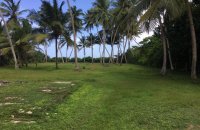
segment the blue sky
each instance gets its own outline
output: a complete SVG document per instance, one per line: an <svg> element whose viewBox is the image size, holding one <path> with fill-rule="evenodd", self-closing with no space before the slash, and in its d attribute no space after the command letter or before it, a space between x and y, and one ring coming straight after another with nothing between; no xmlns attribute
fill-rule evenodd
<svg viewBox="0 0 200 130"><path fill-rule="evenodd" d="M39 10L39 9L41 5L41 0L21 0L21 4L20 8L23 9L32 9ZM75 2L72 0L70 0L71 5L76 5L77 7L78 8L83 10L83 12L85 12L92 7L92 3L96 0L76 0ZM55 55L55 47L54 42L52 42L49 47L48 50L48 54L50 57L54 57ZM99 57L99 47L100 46L96 45L94 47L94 57ZM142 40L145 37L149 35L145 33L144 32L141 36L136 38L138 42ZM91 56L91 50L92 49L88 48L86 50L86 56ZM66 55L66 47L63 47L62 50L62 54L64 58ZM78 54L78 57L82 58L83 56L83 50L80 50ZM67 53L68 57L70 55L72 48L70 48ZM65 4L64 10L67 10L67 5ZM136 45L134 41L132 41L131 45ZM115 50L115 54L117 54L116 51L117 51L117 47L115 47L114 50ZM83 35L88 35L87 32L83 32ZM80 34L79 33L77 40L78 42L79 40ZM110 50L110 46L107 46L107 49ZM71 57L75 56L74 55L73 52ZM96 30L93 30L93 32L96 32ZM47 1L51 1L53 0L49 0ZM43 49L42 45L41 48L42 49ZM61 3L61 0L57 0L60 1ZM64 0L65 2L67 1L65 0ZM60 57L60 52L59 55ZM107 55L108 57L108 54Z"/></svg>
<svg viewBox="0 0 200 130"><path fill-rule="evenodd" d="M24 9L36 9L36 10L40 8L41 2L41 0L21 0L21 8ZM72 5L76 5L76 6L84 11L86 11L92 7L92 2L93 4L94 0L76 0L74 3L73 0L70 0L70 2ZM67 4L66 6L65 10L67 8ZM49 1L53 1L51 0L46 0ZM59 0L57 1L61 1L63 0ZM64 0L65 2L67 1L65 0Z"/></svg>

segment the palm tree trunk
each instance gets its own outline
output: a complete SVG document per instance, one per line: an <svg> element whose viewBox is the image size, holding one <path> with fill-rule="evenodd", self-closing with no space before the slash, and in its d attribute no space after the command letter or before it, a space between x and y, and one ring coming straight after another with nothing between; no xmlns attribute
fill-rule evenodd
<svg viewBox="0 0 200 130"><path fill-rule="evenodd" d="M85 64L85 59L86 55L85 46L84 47L84 62Z"/></svg>
<svg viewBox="0 0 200 130"><path fill-rule="evenodd" d="M113 46L114 48L114 43L116 38L119 27L120 26L118 26L114 34L114 36L112 40L112 53L111 54L113 59L112 60L114 64L114 50Z"/></svg>
<svg viewBox="0 0 200 130"><path fill-rule="evenodd" d="M56 55L56 60L55 58L56 62L56 69L58 69L58 45L57 41L58 43L57 38L58 40L57 36L55 39L55 43Z"/></svg>
<svg viewBox="0 0 200 130"><path fill-rule="evenodd" d="M191 73L191 78L195 80L196 79L197 79L196 69L197 65L197 46L196 35L194 25L192 12L190 4L188 1L189 0L185 0L185 1L187 5L187 10L189 19L190 27L192 42L192 58Z"/></svg>
<svg viewBox="0 0 200 130"><path fill-rule="evenodd" d="M168 38L166 38L166 42L167 46L168 54L170 65L171 70L172 70L173 72L174 68L172 60L171 53L170 49L169 42Z"/></svg>
<svg viewBox="0 0 200 130"><path fill-rule="evenodd" d="M44 49L45 53L45 61L47 64L48 60L48 55L47 48L48 48L46 43L45 43L44 47L45 51Z"/></svg>
<svg viewBox="0 0 200 130"><path fill-rule="evenodd" d="M92 65L94 63L94 59L93 52L93 45L91 45L92 55Z"/></svg>
<svg viewBox="0 0 200 130"><path fill-rule="evenodd" d="M0 9L0 17L1 17L4 24L5 29L7 36L7 38L9 42L11 49L14 60L15 64L15 69L18 69L19 68L16 56L13 44L11 38L10 34L9 33L6 21L5 21L2 13Z"/></svg>
<svg viewBox="0 0 200 130"><path fill-rule="evenodd" d="M71 58L74 48L72 48L69 58Z"/></svg>
<svg viewBox="0 0 200 130"><path fill-rule="evenodd" d="M66 44L66 64L68 61L68 48L69 48L68 44Z"/></svg>
<svg viewBox="0 0 200 130"><path fill-rule="evenodd" d="M72 25L74 37L74 50L75 64L75 70L79 70L80 69L78 64L78 60L77 57L78 59L77 54L77 50L76 37L76 32L74 22L74 20L71 8L69 0L67 0L67 2L70 14L71 18Z"/></svg>
<svg viewBox="0 0 200 130"><path fill-rule="evenodd" d="M102 59L101 48L101 44L99 44L99 48L100 60L101 65L102 63Z"/></svg>
<svg viewBox="0 0 200 130"><path fill-rule="evenodd" d="M105 63L105 57L106 45L105 47L106 41L106 33L104 28L103 31L103 66Z"/></svg>
<svg viewBox="0 0 200 130"><path fill-rule="evenodd" d="M167 49L166 42L165 38L166 40L164 33L164 28L163 24L161 20L161 17L157 18L159 19L159 22L161 30L161 39L163 46L163 63L161 71L162 76L163 75L165 75L167 70Z"/></svg>
<svg viewBox="0 0 200 130"><path fill-rule="evenodd" d="M75 59L75 70L79 70L80 69L78 63L77 49L76 39L77 33L75 31L74 40L74 51L75 55L74 53Z"/></svg>
<svg viewBox="0 0 200 130"><path fill-rule="evenodd" d="M113 59L114 51L114 44L112 42L111 49L111 63L114 63Z"/></svg>
<svg viewBox="0 0 200 130"><path fill-rule="evenodd" d="M90 42L91 48L92 60L92 65L94 63L93 50L93 39L91 31L91 30L90 28L90 33L91 35L90 40L91 44Z"/></svg>
<svg viewBox="0 0 200 130"><path fill-rule="evenodd" d="M125 57L125 60L126 60L126 55L125 55L126 46L128 41L128 38L126 37L126 41L124 40L125 41L123 45L124 45L123 52L121 59L120 65L122 65L124 56ZM126 61L127 62L127 61Z"/></svg>
<svg viewBox="0 0 200 130"><path fill-rule="evenodd" d="M62 54L61 47L58 47L58 49L60 53L63 64L64 63L64 59Z"/></svg>
<svg viewBox="0 0 200 130"><path fill-rule="evenodd" d="M119 64L119 55L120 47L120 43L118 43L117 48L118 48L117 59L116 63Z"/></svg>

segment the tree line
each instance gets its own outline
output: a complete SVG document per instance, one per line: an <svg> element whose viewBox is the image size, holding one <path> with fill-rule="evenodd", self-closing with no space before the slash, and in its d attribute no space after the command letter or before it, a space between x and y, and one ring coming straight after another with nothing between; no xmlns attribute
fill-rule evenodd
<svg viewBox="0 0 200 130"><path fill-rule="evenodd" d="M93 45L99 44L100 63L104 64L108 62L111 63L123 63L123 61L127 62L128 56L127 58L126 48L129 48L130 53L136 53L139 49L131 49L131 42L133 42L137 36L146 31L154 31L158 42L163 43L157 47L161 53L158 57L162 56L162 65L161 74L165 75L167 71L167 65L170 64L170 69L178 68L174 65L173 60L176 56L171 51L172 44L180 44L180 40L176 42L176 37L172 40L170 36L173 28L177 19L187 18L189 20L183 24L188 27L190 31L185 33L185 35L190 34L190 46L191 50L189 59L190 63L191 77L193 79L197 79L197 62L198 57L196 25L196 19L199 17L193 13L199 6L199 1L197 0L190 1L186 0L116 0L95 0L92 4L92 8L85 13L80 9L75 6L71 6L69 0L59 2L56 0L49 1L41 0L42 3L39 10L21 10L19 9L21 1L15 2L12 0L3 0L0 10L1 18L0 35L1 33L0 44L1 53L12 55L15 63L15 67L18 68L18 65L26 63L29 61L30 57L34 57L36 50L41 50L39 45L43 45L45 49L44 53L47 61L47 47L54 39L55 43L56 57L55 55L56 68L58 68L58 52L65 46L67 51L70 46L73 47L74 54L75 70L79 69L78 59L77 54L80 49L83 49L85 58L85 48L91 47L92 64L93 62ZM87 36L82 36L80 39L80 43L77 42L78 34L85 34L85 30L87 32ZM28 12L28 19L24 19L20 17L24 12ZM109 51L105 45L110 45L112 49ZM109 60L105 62L106 56L106 52L109 56ZM62 10L65 5L69 10ZM148 47L144 40L143 46ZM115 45L118 49L117 50L113 49ZM33 23L37 25L37 27L33 27ZM114 55L116 50L118 55ZM149 61L152 57L148 57ZM177 31L176 34L181 33ZM148 41L150 39L144 39ZM91 33L95 31L96 33Z"/></svg>

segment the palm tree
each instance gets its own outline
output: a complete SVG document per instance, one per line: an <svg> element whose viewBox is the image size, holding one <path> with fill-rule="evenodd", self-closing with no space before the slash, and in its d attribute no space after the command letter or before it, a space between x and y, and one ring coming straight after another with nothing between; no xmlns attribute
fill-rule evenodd
<svg viewBox="0 0 200 130"><path fill-rule="evenodd" d="M92 62L93 64L94 62L94 47L93 47L95 42L95 38L96 38L91 32L87 38L87 41L90 41L91 50Z"/></svg>
<svg viewBox="0 0 200 130"><path fill-rule="evenodd" d="M89 36L87 38L88 41L90 41L91 50L92 54L92 63L94 63L93 52L93 42L95 38L92 33L91 31L96 23L96 20L94 16L93 18L93 12L90 10L89 9L85 15L84 16L85 31L86 29L89 33Z"/></svg>
<svg viewBox="0 0 200 130"><path fill-rule="evenodd" d="M47 28L47 30L49 30L50 35L55 39L55 43L56 57L56 68L58 68L58 40L59 36L63 34L64 30L64 26L65 26L68 20L67 18L67 14L62 12L64 11L62 10L64 3L64 1L63 0L59 7L57 0L53 0L53 5L51 5L51 3L46 1L42 1L42 4L40 12L39 10L40 18L41 23L45 24Z"/></svg>
<svg viewBox="0 0 200 130"><path fill-rule="evenodd" d="M13 56L15 64L15 69L18 69L18 67L19 69L18 64L15 52L11 37L8 29L6 21L5 21L2 13L0 8L0 16L3 22L5 29L5 33L6 31L7 38L9 42Z"/></svg>
<svg viewBox="0 0 200 130"><path fill-rule="evenodd" d="M123 42L123 54L121 56L121 65L124 58L125 58L126 61L126 53L125 53L127 46L130 42L130 41L133 37L134 36L138 35L137 14L136 16L135 13L132 13L130 17L129 14L130 16L129 11L130 9L132 4L134 4L133 1L125 0L116 0L118 1L114 2L114 9L112 11L113 14L112 19L113 19L111 23L112 23L113 27L110 25L113 29L114 30L116 30L113 36L114 41L111 43L115 43L116 41L120 41L120 36ZM119 51L120 45L118 45L118 54L119 56ZM129 15L129 18L126 17L128 17Z"/></svg>
<svg viewBox="0 0 200 130"><path fill-rule="evenodd" d="M110 18L110 0L97 0L93 3L94 9L93 9L95 13L96 11L96 13L97 22L101 25L102 25L103 33L102 39L103 45L103 64L105 64L105 59L106 43L106 31L108 27L108 25Z"/></svg>
<svg viewBox="0 0 200 130"><path fill-rule="evenodd" d="M1 6L1 17L4 23L5 27L5 29L9 43L12 51L15 63L15 68L19 68L17 61L17 59L15 53L14 48L9 32L7 25L7 23L8 23L13 20L15 24L17 24L19 27L19 22L18 22L20 15L24 14L22 13L29 11L27 10L21 10L20 12L20 6L21 0L20 0L15 3L14 0L5 0L0 4ZM8 17L8 21L6 22L3 17L3 16Z"/></svg>
<svg viewBox="0 0 200 130"><path fill-rule="evenodd" d="M197 74L196 70L197 66L197 43L195 30L194 25L193 17L192 12L191 5L188 0L185 0L187 10L189 21L190 28L191 32L192 44L192 59L191 74L191 78L193 79L197 79Z"/></svg>
<svg viewBox="0 0 200 130"><path fill-rule="evenodd" d="M80 45L83 49L84 61L85 64L86 51L86 46L87 48L89 44L85 36L82 36L80 39Z"/></svg>
<svg viewBox="0 0 200 130"><path fill-rule="evenodd" d="M5 13L3 15L6 17L8 17L8 22L12 20L16 23L18 23L19 18L20 20L20 15L21 15L29 10L21 10L20 12L20 6L21 0L20 0L15 3L15 1L13 0L4 0L1 4L2 11Z"/></svg>
<svg viewBox="0 0 200 130"><path fill-rule="evenodd" d="M162 10L162 17L164 14L164 12L168 11L172 18L175 17L180 16L181 12L187 11L188 15L190 28L191 32L192 44L192 57L191 74L191 78L193 79L197 79L196 69L197 61L197 46L196 35L194 26L193 17L191 9L191 3L187 0L174 0L169 2L168 0L146 0L142 0L138 2L138 6L145 7L142 9L148 9L146 13L144 14L142 19L149 19L155 16L158 12L158 11ZM166 58L167 54L167 50L166 48L167 46L165 42L164 29L163 24L161 19L159 15L158 19L160 24L162 24L160 27L161 27L161 34L163 43L164 53L163 68L161 72L164 74L165 68Z"/></svg>
<svg viewBox="0 0 200 130"><path fill-rule="evenodd" d="M74 16L73 15L71 6L69 0L67 0L68 9L70 14L71 19L71 23L73 32L74 40L74 50L75 64L75 70L79 70L80 69L78 63L77 48L76 37L76 33L77 33L75 29L75 23Z"/></svg>

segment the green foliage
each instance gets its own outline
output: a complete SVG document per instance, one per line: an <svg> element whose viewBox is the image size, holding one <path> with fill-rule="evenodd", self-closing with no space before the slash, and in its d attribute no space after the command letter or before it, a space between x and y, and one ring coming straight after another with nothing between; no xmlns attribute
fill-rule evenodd
<svg viewBox="0 0 200 130"><path fill-rule="evenodd" d="M74 5L72 8L71 6L71 9L73 17L74 22L75 32L80 32L83 27L83 21L81 17L82 16L84 15L82 10L81 9L77 9L76 5L75 7ZM72 25L71 21L72 23L71 18L69 13L68 11L69 23L69 30L72 31L73 30Z"/></svg>
<svg viewBox="0 0 200 130"><path fill-rule="evenodd" d="M191 43L191 39L190 28L188 23L189 23L187 16L187 12L185 12L181 17L176 19L172 21L168 21L170 20L166 18L166 22L165 25L167 29L167 36L169 39L170 48L172 56L172 59L174 63L176 69L186 71L190 71L191 67L192 48ZM199 67L200 63L200 50L200 46L198 46L200 43L200 7L199 5L195 5L194 7L193 5L193 13L195 29L196 33L197 43L198 57L198 61L197 66L199 72L200 69Z"/></svg>
<svg viewBox="0 0 200 130"><path fill-rule="evenodd" d="M138 44L141 46L136 46L134 47L130 50L128 50L127 55L127 59L129 63L139 64L142 65L146 65L156 67L160 67L162 62L162 45L159 38L155 36L151 36L153 37L148 37L143 40L143 41Z"/></svg>

